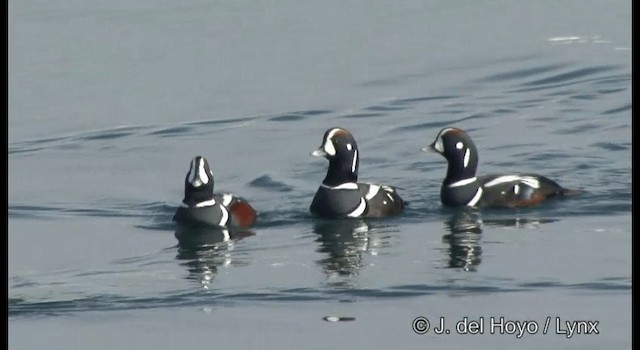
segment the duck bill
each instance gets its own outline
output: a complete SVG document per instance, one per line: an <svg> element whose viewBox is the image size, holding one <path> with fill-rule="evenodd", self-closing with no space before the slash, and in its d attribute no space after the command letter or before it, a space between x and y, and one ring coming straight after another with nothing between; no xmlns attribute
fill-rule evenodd
<svg viewBox="0 0 640 350"><path fill-rule="evenodd" d="M317 149L312 152L311 153L312 156L317 157L326 157L327 155L327 153L322 149Z"/></svg>
<svg viewBox="0 0 640 350"><path fill-rule="evenodd" d="M425 147L421 148L421 151L426 152L434 152L439 153L437 149L435 147L435 142Z"/></svg>

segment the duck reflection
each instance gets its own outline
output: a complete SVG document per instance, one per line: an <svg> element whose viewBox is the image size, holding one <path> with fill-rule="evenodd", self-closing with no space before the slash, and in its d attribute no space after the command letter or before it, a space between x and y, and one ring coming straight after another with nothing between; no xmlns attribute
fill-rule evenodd
<svg viewBox="0 0 640 350"><path fill-rule="evenodd" d="M381 240L371 234L371 227L367 222L360 220L318 220L314 221L314 232L318 234L317 240L320 244L318 252L326 253L329 256L317 262L322 266L323 270L329 277L336 276L350 276L357 275L360 269L363 265L363 254L377 255L378 249L384 244Z"/></svg>
<svg viewBox="0 0 640 350"><path fill-rule="evenodd" d="M449 255L448 268L459 268L466 271L475 271L481 260L482 249L480 243L482 228L482 222L479 212L472 209L465 208L455 212L453 216L445 222L445 229L447 232L443 237L443 242L449 246L443 250Z"/></svg>
<svg viewBox="0 0 640 350"><path fill-rule="evenodd" d="M184 261L183 265L187 267L190 275L186 278L199 281L206 290L212 282L219 266L240 265L241 263L233 258L233 250L237 241L246 237L254 235L253 231L245 230L232 230L227 228L201 227L196 228L192 227L181 227L174 233L178 241L178 254L175 259Z"/></svg>
<svg viewBox="0 0 640 350"><path fill-rule="evenodd" d="M454 213L445 223L445 233L442 241L448 245L443 251L448 255L448 268L460 268L465 271L476 271L478 266L482 260L482 251L481 240L484 227L512 227L517 229L524 228L526 229L535 228L540 224L556 221L556 219L523 218L519 217L511 218L487 218L483 219L479 210L474 208L462 208Z"/></svg>

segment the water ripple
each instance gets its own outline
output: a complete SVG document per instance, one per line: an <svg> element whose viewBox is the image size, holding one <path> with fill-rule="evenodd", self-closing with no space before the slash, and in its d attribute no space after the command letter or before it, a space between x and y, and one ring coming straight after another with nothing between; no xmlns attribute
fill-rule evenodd
<svg viewBox="0 0 640 350"><path fill-rule="evenodd" d="M623 143L603 142L598 142L590 145L590 146L599 148L610 151L617 151L626 150L630 148L631 144L627 143Z"/></svg>
<svg viewBox="0 0 640 350"><path fill-rule="evenodd" d="M526 282L503 287L499 283L490 285L468 283L464 285L438 284L415 284L391 286L385 289L367 288L288 288L262 291L229 293L213 289L181 291L163 296L134 297L109 294L101 294L64 300L41 300L29 301L19 297L9 298L9 317L29 317L46 315L53 316L71 313L86 312L182 307L195 307L216 305L231 306L236 304L285 302L309 302L338 300L345 301L390 299L402 299L436 294L455 295L491 294L502 293L525 292L548 289L563 291L574 291L578 290L587 292L608 293L623 292L628 294L631 290L631 279L621 277L578 283L544 282Z"/></svg>
<svg viewBox="0 0 640 350"><path fill-rule="evenodd" d="M356 113L352 114L348 114L343 116L343 118L374 118L376 117L387 116L383 113Z"/></svg>
<svg viewBox="0 0 640 350"><path fill-rule="evenodd" d="M159 213L162 215L175 211L175 206L160 202L140 203L135 204L133 203L109 204L102 202L99 207L80 207L74 204L44 205L35 205L9 204L8 209L8 217L35 219L54 219L71 215L102 217L133 217L148 218Z"/></svg>
<svg viewBox="0 0 640 350"><path fill-rule="evenodd" d="M113 147L111 141L119 139L122 144L126 139L134 138L139 139L143 137L179 137L193 135L205 135L214 133L222 129L241 127L252 121L263 117L242 117L244 118L209 120L186 122L178 125L166 126L151 125L143 126L125 126L89 131L77 134L58 137L50 137L39 139L14 142L9 144L9 155L34 153L50 149L67 150L75 150L96 145L101 149ZM325 111L304 111L298 113L314 115Z"/></svg>
<svg viewBox="0 0 640 350"><path fill-rule="evenodd" d="M427 96L421 97L407 98L397 99L390 102L390 104L397 105L413 105L419 103L431 101L435 101L453 99L461 97L456 95L440 95L438 96Z"/></svg>
<svg viewBox="0 0 640 350"><path fill-rule="evenodd" d="M590 83L597 85L609 84L631 79L629 75L623 74L625 75L617 75L606 77L601 77L581 79L577 80L573 79L559 80L561 79L551 79L544 83L533 84L531 83L523 83L520 88L507 91L510 93L518 93L538 91L561 87L576 86L581 84ZM563 78L574 78L571 74L570 76L566 76ZM586 68L587 73L591 71Z"/></svg>
<svg viewBox="0 0 640 350"><path fill-rule="evenodd" d="M393 128L394 132L403 133L409 131L427 129L439 129L448 126L461 123L467 121L475 119L490 119L495 117L495 115L491 115L484 113L475 113L468 116L460 118L454 120L436 121L405 126L398 127L394 129ZM466 132L471 132L476 129L470 128L466 128Z"/></svg>
<svg viewBox="0 0 640 350"><path fill-rule="evenodd" d="M521 79L557 70L561 68L567 67L567 64L553 64L539 67L519 69L513 71L502 73L495 74L484 78L479 79L478 82L498 82L508 80Z"/></svg>
<svg viewBox="0 0 640 350"><path fill-rule="evenodd" d="M291 112L275 116L268 118L269 121L286 122L298 121L303 120L309 117L324 115L334 112L330 110L305 110L301 111Z"/></svg>
<svg viewBox="0 0 640 350"><path fill-rule="evenodd" d="M190 126L179 126L175 127L171 127L165 128L148 133L148 135L152 135L163 136L171 137L178 136L192 132L194 128Z"/></svg>
<svg viewBox="0 0 640 350"><path fill-rule="evenodd" d="M577 134L584 133L591 130L599 129L601 125L591 123L587 123L585 124L581 124L567 128L559 129L552 132L555 134L563 135L572 134Z"/></svg>
<svg viewBox="0 0 640 350"><path fill-rule="evenodd" d="M599 66L576 69L568 72L557 74L553 76L528 82L522 84L522 86L535 86L555 84L562 82L573 81L597 74L603 72L610 71L621 67L617 66L612 65L608 66Z"/></svg>
<svg viewBox="0 0 640 350"><path fill-rule="evenodd" d="M278 181L274 179L269 175L263 175L257 178L256 178L249 183L249 186L260 188L263 188L270 191L279 192L293 192L294 188L282 182Z"/></svg>
<svg viewBox="0 0 640 350"><path fill-rule="evenodd" d="M612 114L617 114L622 112L631 111L631 103L630 103L621 107L610 109L603 112L601 113L605 115Z"/></svg>

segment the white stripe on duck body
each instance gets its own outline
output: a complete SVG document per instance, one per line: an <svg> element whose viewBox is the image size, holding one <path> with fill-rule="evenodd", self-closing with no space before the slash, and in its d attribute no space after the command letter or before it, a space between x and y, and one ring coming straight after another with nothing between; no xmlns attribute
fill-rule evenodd
<svg viewBox="0 0 640 350"><path fill-rule="evenodd" d="M577 193L581 191L567 189L561 186L556 182L542 175L526 173L476 176L479 158L475 144L467 133L459 128L448 127L441 130L433 143L421 150L426 151L430 150L441 154L448 162L447 172L442 184L440 195L443 205L451 207L467 206L476 207L504 207L508 208L525 207L537 204L549 198Z"/></svg>
<svg viewBox="0 0 640 350"><path fill-rule="evenodd" d="M365 183L358 183L359 157L359 150L354 137L350 132L342 128L331 128L324 133L321 147L311 153L315 157L324 157L330 161L326 176L317 191L310 207L311 213L317 216L327 218L385 217L399 214L404 209L405 203L393 187L384 185Z"/></svg>
<svg viewBox="0 0 640 350"><path fill-rule="evenodd" d="M191 160L189 170L185 178L184 189L184 199L172 219L180 224L231 227L229 226L246 227L252 226L256 219L256 212L244 198L233 194L225 193L214 193L214 177L207 159L201 156L196 156Z"/></svg>

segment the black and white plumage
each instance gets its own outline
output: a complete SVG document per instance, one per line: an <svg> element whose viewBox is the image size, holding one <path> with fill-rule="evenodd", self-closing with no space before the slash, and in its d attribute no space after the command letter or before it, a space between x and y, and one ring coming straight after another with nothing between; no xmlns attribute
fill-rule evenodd
<svg viewBox="0 0 640 350"><path fill-rule="evenodd" d="M185 178L185 194L181 205L174 215L173 220L181 224L229 227L248 227L254 224L257 215L255 210L244 198L228 193L214 193L214 178L208 162L203 156L197 156L191 161L189 170Z"/></svg>
<svg viewBox="0 0 640 350"><path fill-rule="evenodd" d="M514 208L525 207L537 204L549 198L578 193L581 191L567 189L561 186L556 182L544 176L528 173L476 176L476 172L478 164L478 152L474 143L468 134L463 130L452 127L448 127L441 130L433 143L421 150L426 151L434 151L441 154L448 161L448 166L446 176L442 183L440 195L443 205L451 207L467 206L474 207L491 207Z"/></svg>
<svg viewBox="0 0 640 350"><path fill-rule="evenodd" d="M331 128L325 132L321 147L311 153L315 157L325 157L330 161L326 176L317 191L310 207L311 213L319 217L330 218L386 217L399 214L405 208L405 203L393 187L366 183L358 183L359 151L355 140L351 133L342 128Z"/></svg>

